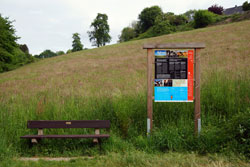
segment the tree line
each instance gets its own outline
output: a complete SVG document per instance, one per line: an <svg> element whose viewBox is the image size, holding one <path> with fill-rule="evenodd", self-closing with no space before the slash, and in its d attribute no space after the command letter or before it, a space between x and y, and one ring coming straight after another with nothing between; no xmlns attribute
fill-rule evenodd
<svg viewBox="0 0 250 167"><path fill-rule="evenodd" d="M223 16L223 7L216 4L211 6L206 10L189 10L183 14L177 15L171 12L164 13L159 6L155 6L144 8L138 16L138 20L133 22L128 26L122 29L121 33L119 36L119 42L123 42L140 39L153 37L171 33L190 30L198 28L202 28L214 23L225 20L229 17L235 17L233 16ZM247 1L243 3L242 7L244 11L250 10L250 5Z"/></svg>
<svg viewBox="0 0 250 167"><path fill-rule="evenodd" d="M41 58L48 58L65 54L65 51L60 51L54 52L48 49L44 50L43 52L38 55L32 56L29 52L28 46L25 44L18 44L16 39L19 39L15 33L16 31L13 25L13 21L10 21L8 17L3 17L0 13L0 72L10 71L18 67L35 61ZM89 36L90 42L91 40L93 46L98 46L96 47L104 46L111 41L111 37L109 34L110 29L108 23L108 16L105 14L98 13L96 18L93 21L90 26L92 30L87 32ZM73 33L72 38L73 38L72 45L72 49L69 49L66 53L76 52L85 49L81 42L79 33Z"/></svg>
<svg viewBox="0 0 250 167"><path fill-rule="evenodd" d="M104 46L111 41L111 37L109 34L110 28L109 30L108 20L108 16L105 14L98 13L96 17L91 24L90 27L92 30L87 32L89 37L90 42L92 42L92 46L96 46L99 47ZM80 34L78 33L73 33L72 39L73 37L72 45L72 49L70 49L65 53L69 53L83 50L84 49L84 45L81 43ZM63 51L59 51L55 53L53 51L49 50L46 50L44 51L38 55L35 55L36 58L47 58L56 56L60 55L65 54Z"/></svg>

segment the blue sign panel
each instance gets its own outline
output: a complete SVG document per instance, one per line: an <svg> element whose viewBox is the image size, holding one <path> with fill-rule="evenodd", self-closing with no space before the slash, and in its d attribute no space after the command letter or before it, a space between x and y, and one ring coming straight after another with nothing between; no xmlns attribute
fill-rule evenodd
<svg viewBox="0 0 250 167"><path fill-rule="evenodd" d="M166 56L167 54L166 50L155 50L155 56Z"/></svg>
<svg viewBox="0 0 250 167"><path fill-rule="evenodd" d="M154 88L155 94L155 102L174 102L187 101L188 99L187 93L188 89L187 87L156 87Z"/></svg>

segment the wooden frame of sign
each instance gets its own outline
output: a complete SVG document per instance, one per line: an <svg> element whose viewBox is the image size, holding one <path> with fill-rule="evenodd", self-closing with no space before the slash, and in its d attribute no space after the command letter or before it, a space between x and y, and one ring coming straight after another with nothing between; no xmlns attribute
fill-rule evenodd
<svg viewBox="0 0 250 167"><path fill-rule="evenodd" d="M205 44L203 43L168 43L166 44L144 44L143 49L147 49L147 135L149 136L152 131L153 125L153 98L154 100L153 93L153 87L154 79L153 74L154 74L153 70L153 66L155 62L154 55L154 49L193 49L194 51L194 67L195 77L194 81L195 91L194 101L195 105L194 116L194 128L195 134L199 134L201 129L201 125L200 112L201 114L200 105L200 50L205 48Z"/></svg>

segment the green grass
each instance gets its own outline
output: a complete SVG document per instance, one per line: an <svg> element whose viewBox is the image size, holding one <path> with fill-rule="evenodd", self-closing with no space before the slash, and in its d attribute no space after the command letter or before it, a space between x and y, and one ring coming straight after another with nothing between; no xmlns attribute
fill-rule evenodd
<svg viewBox="0 0 250 167"><path fill-rule="evenodd" d="M157 165L156 160L159 154L164 156L168 151L181 152L194 152L202 155L219 153L230 155L250 157L250 138L249 133L250 129L250 65L249 34L250 21L236 23L212 27L147 39L103 47L46 59L0 75L0 160L17 156L64 156L101 155L105 157L117 166L116 161L108 156L115 154L116 159L124 154L140 152L138 156L146 156L154 155L155 160L149 163ZM146 51L141 48L144 43L191 42L201 42L206 43L206 48L201 53L201 107L202 131L199 138L194 136L193 113L194 108L193 103L154 103L154 132L149 140L146 135ZM111 138L103 141L101 152L89 139L74 140L62 140L58 139L42 140L40 144L30 147L29 142L19 138L23 135L37 133L36 130L26 129L27 120L91 120L93 119L106 119L111 121ZM44 130L46 134L64 134L87 133L94 131L79 129ZM136 166L135 160L131 160L131 166ZM106 162L104 157L100 162ZM192 167L196 164L187 164ZM79 164L84 163L79 159ZM174 165L178 166L178 161ZM51 162L51 166L55 165Z"/></svg>
<svg viewBox="0 0 250 167"><path fill-rule="evenodd" d="M59 166L64 167L68 166L77 167L84 166L88 167L88 166L92 167L97 166L115 166L113 167L119 166L142 167L146 166L159 167L197 167L201 166L208 167L219 167L223 166L234 167L234 166L245 167L250 166L250 164L244 161L233 156L227 156L227 157L219 155L212 155L202 156L192 153L187 154L185 153L176 153L172 152L165 154L159 154L161 153L153 154L147 154L142 152L136 151L131 152L127 152L123 154L121 153L110 153L104 156L88 157L81 157L72 159L68 161L52 161L44 160L40 159L39 161L20 161L19 159L15 159L11 161L7 160L3 161L2 166L14 167L16 166L21 167L32 166L41 167L39 166L48 167L55 167Z"/></svg>

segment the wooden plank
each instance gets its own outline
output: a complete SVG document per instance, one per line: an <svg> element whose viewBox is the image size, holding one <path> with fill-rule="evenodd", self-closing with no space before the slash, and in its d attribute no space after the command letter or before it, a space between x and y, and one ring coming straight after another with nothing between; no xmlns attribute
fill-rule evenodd
<svg viewBox="0 0 250 167"><path fill-rule="evenodd" d="M195 107L194 116L195 130L195 134L198 134L199 132L200 126L199 128L200 114L200 49L195 49Z"/></svg>
<svg viewBox="0 0 250 167"><path fill-rule="evenodd" d="M21 138L26 138L35 139L50 138L108 138L111 136L108 134L101 134L97 135L93 134L94 135L29 135L19 137Z"/></svg>
<svg viewBox="0 0 250 167"><path fill-rule="evenodd" d="M205 44L203 43L167 43L165 44L144 44L143 49L201 49L205 48Z"/></svg>
<svg viewBox="0 0 250 167"><path fill-rule="evenodd" d="M148 49L147 52L147 66L148 64L147 73L147 114L149 121L147 121L150 125L147 126L150 127L150 128L151 129L146 132L149 133L152 131L153 125L153 94L153 66L154 58L153 49Z"/></svg>
<svg viewBox="0 0 250 167"><path fill-rule="evenodd" d="M40 120L42 121L28 121L27 126L29 128L40 128L38 129L47 128L110 128L110 121L108 120L76 120L58 121L45 121Z"/></svg>

